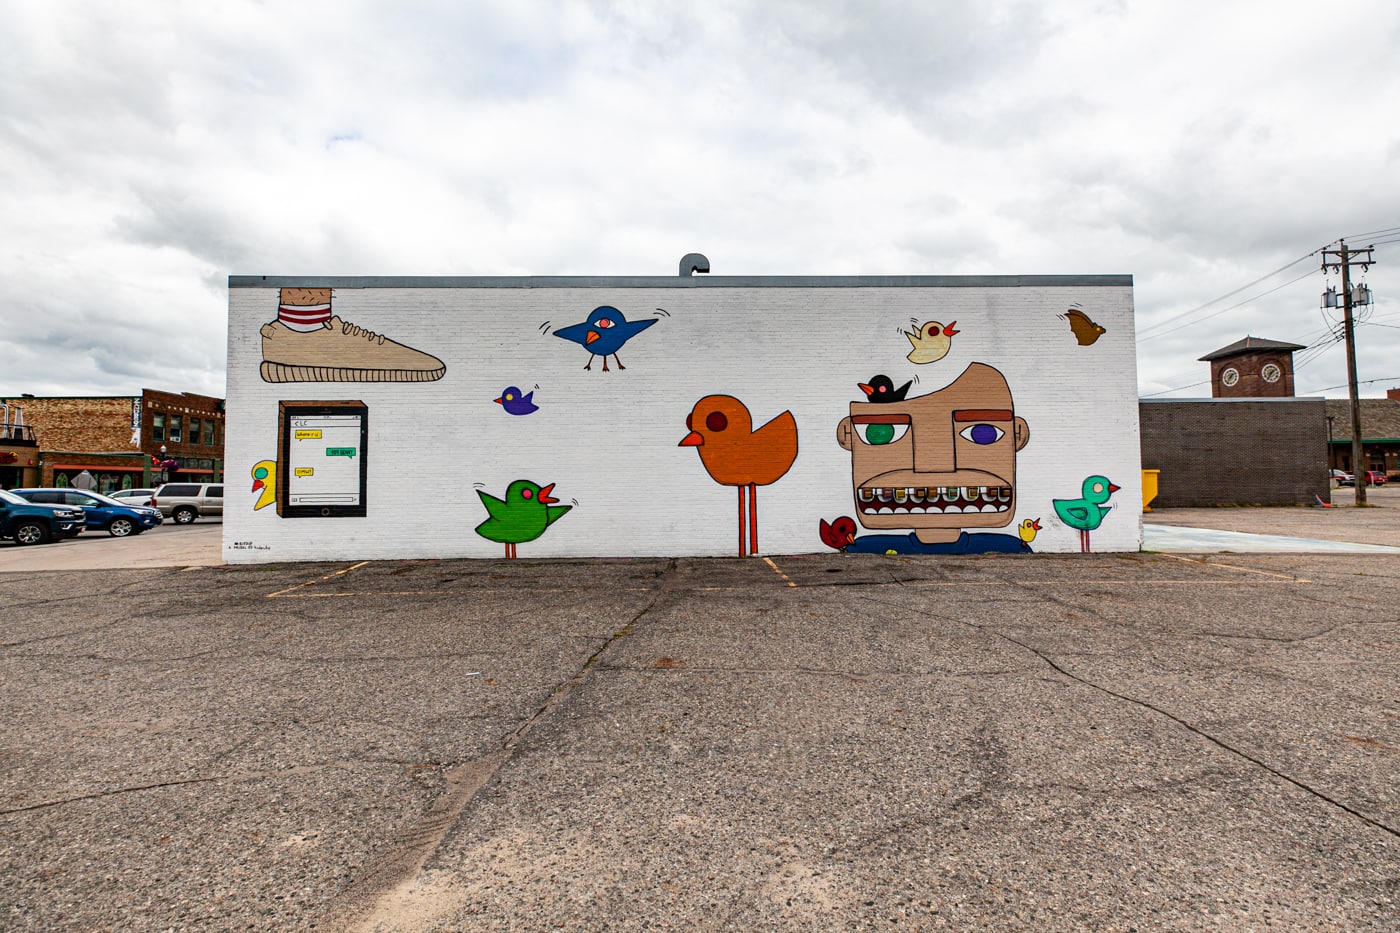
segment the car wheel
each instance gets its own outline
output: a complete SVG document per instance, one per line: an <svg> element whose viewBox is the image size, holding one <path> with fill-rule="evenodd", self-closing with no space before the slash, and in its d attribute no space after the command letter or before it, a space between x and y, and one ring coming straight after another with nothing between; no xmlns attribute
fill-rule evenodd
<svg viewBox="0 0 1400 933"><path fill-rule="evenodd" d="M124 518L116 518L111 523L108 530L110 535L116 537L122 537L130 535L136 530L134 524L131 520Z"/></svg>
<svg viewBox="0 0 1400 933"><path fill-rule="evenodd" d="M18 545L31 545L45 543L49 538L49 530L39 523L27 522L19 525L14 529L14 539Z"/></svg>
<svg viewBox="0 0 1400 933"><path fill-rule="evenodd" d="M198 515L194 509L187 507L182 507L177 509L173 513L173 520L178 524L188 524L193 522Z"/></svg>

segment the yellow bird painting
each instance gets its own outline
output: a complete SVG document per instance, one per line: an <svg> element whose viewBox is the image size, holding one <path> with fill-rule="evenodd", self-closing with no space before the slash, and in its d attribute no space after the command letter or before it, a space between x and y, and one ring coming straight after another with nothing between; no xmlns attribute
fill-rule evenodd
<svg viewBox="0 0 1400 933"><path fill-rule="evenodd" d="M259 510L276 501L276 462L272 460L263 460L254 465L251 471L253 481L251 492L262 492L254 505L254 510Z"/></svg>
<svg viewBox="0 0 1400 933"><path fill-rule="evenodd" d="M925 364L935 362L943 358L950 350L952 337L960 331L954 329L956 320L945 327L941 322L934 321L923 324L915 333L902 331L913 347L907 358L915 364Z"/></svg>

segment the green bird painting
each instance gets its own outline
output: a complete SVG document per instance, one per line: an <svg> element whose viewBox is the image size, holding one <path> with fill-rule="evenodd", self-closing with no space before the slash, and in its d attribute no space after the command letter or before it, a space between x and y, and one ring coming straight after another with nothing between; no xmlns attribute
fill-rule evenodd
<svg viewBox="0 0 1400 933"><path fill-rule="evenodd" d="M1081 551L1087 554L1090 550L1089 539L1090 532L1098 528L1112 507L1104 505L1112 494L1121 488L1100 474L1085 478L1081 485L1081 497L1076 499L1052 500L1056 513L1066 525L1079 531Z"/></svg>
<svg viewBox="0 0 1400 933"><path fill-rule="evenodd" d="M511 482L502 500L479 489L477 493L490 516L475 528L476 533L487 539L504 545L506 559L517 558L516 546L520 543L532 541L540 537L548 527L571 509L571 505L555 505L559 500L551 496L555 483L542 487L536 483L524 479Z"/></svg>

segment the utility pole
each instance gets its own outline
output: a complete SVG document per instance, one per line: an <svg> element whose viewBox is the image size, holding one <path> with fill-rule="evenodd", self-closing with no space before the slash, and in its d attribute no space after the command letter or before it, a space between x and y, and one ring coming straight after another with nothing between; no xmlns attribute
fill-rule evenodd
<svg viewBox="0 0 1400 933"><path fill-rule="evenodd" d="M1346 350L1347 356L1349 390L1352 420L1352 461L1356 506L1367 506L1365 471L1356 361L1353 313L1353 297L1350 282L1350 267L1354 264L1366 269L1372 264L1372 247L1359 250L1349 250L1343 239L1336 250L1322 249L1324 271L1330 266L1341 274L1342 280ZM1354 258L1362 253L1366 254L1364 259ZM1336 258L1329 262L1329 256Z"/></svg>

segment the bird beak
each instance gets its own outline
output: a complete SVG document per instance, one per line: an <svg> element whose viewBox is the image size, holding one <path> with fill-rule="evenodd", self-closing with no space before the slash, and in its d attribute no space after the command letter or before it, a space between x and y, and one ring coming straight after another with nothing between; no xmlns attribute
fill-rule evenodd
<svg viewBox="0 0 1400 933"><path fill-rule="evenodd" d="M503 397L499 397L495 399L494 398L494 402L499 404L503 404Z"/></svg>
<svg viewBox="0 0 1400 933"><path fill-rule="evenodd" d="M557 503L559 500L550 495L556 484L550 484L541 488L538 495L538 501L544 504L550 504Z"/></svg>
<svg viewBox="0 0 1400 933"><path fill-rule="evenodd" d="M1033 523L1033 527L1036 531L1041 530L1042 527L1038 520L1034 520Z"/></svg>
<svg viewBox="0 0 1400 933"><path fill-rule="evenodd" d="M250 492L255 492L260 489L264 488L264 484L262 480L255 479L252 486Z"/></svg>
<svg viewBox="0 0 1400 933"><path fill-rule="evenodd" d="M585 340L585 345L591 344L600 338L601 335L595 330L591 330L587 332Z"/></svg>
<svg viewBox="0 0 1400 933"><path fill-rule="evenodd" d="M858 387L868 396L873 396L875 389L868 384L858 383Z"/></svg>
<svg viewBox="0 0 1400 933"><path fill-rule="evenodd" d="M1109 487L1109 492L1112 493L1118 491L1121 487L1110 482Z"/></svg>
<svg viewBox="0 0 1400 933"><path fill-rule="evenodd" d="M678 446L689 446L696 447L704 445L704 440L702 435L694 431L692 431L679 442Z"/></svg>
<svg viewBox="0 0 1400 933"><path fill-rule="evenodd" d="M944 335L950 337L956 335L960 331L954 330L955 320L944 328Z"/></svg>

